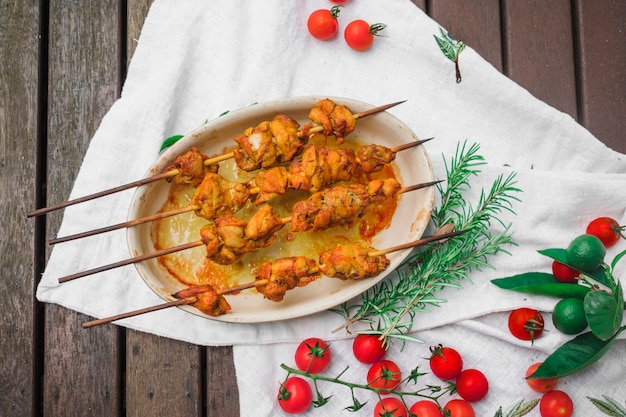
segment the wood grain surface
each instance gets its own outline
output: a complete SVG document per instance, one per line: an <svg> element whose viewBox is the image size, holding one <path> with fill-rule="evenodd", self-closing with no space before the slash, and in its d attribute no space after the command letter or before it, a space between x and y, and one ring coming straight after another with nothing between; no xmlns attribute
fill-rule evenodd
<svg viewBox="0 0 626 417"><path fill-rule="evenodd" d="M2 215L0 222L0 313L3 318L0 328L0 416L239 416L238 396L231 347L201 347L107 324L85 331L80 325L90 318L55 305L42 305L35 300L35 290L48 255L47 239L56 236L63 212L27 220L26 216L33 208L67 200L90 140L104 115L118 97L152 0L46 1L1 0L0 7L0 184ZM543 101L570 115L613 149L626 153L624 133L626 126L626 1L555 0L548 3L538 0L478 0L470 2L451 0L412 0L452 34L466 42L496 68Z"/></svg>

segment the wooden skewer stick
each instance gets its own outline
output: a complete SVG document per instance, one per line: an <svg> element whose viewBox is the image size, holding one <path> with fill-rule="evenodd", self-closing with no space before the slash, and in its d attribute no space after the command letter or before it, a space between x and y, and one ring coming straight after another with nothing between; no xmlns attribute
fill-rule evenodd
<svg viewBox="0 0 626 417"><path fill-rule="evenodd" d="M390 149L394 153L395 153L411 148L421 145L429 141L434 139L434 137L429 138L416 141L405 143L406 144L396 146Z"/></svg>
<svg viewBox="0 0 626 417"><path fill-rule="evenodd" d="M173 177L179 173L178 170L171 170L166 172L165 172L120 186L82 197L76 199L70 200L51 206L38 209L28 213L27 217L33 217L41 215L76 204L105 196L150 183L159 180Z"/></svg>
<svg viewBox="0 0 626 417"><path fill-rule="evenodd" d="M63 283L69 281L89 275L90 275L116 268L140 262L157 257L167 255L176 252L204 245L201 239L193 242L186 243L181 245L151 253L133 257L125 260L110 264L84 271L63 277L58 280L59 283Z"/></svg>
<svg viewBox="0 0 626 417"><path fill-rule="evenodd" d="M162 173L123 185L82 197L35 210L27 214L27 217L33 217L41 215L73 205L91 200L112 194L167 178L172 178L181 172L177 169L173 169ZM352 115L356 119L363 118L383 111L405 102L406 100L388 104L381 106L359 113ZM205 160L204 164L208 166L231 158L235 155L231 152ZM309 129L309 133L313 133L323 131L323 126L317 126Z"/></svg>
<svg viewBox="0 0 626 417"><path fill-rule="evenodd" d="M49 240L49 245L53 245L87 237L137 225L192 211L200 209L200 207L196 205L191 205L176 209L166 212L162 212L140 218L131 220L113 225L67 236L54 238ZM419 145L433 139L434 138L429 138L423 140L411 142L390 149L393 152L397 152L411 148ZM249 190L252 195L260 192L260 188L256 187ZM427 183L425 184L421 184L420 188L431 185L433 183Z"/></svg>
<svg viewBox="0 0 626 417"><path fill-rule="evenodd" d="M176 300L150 307L140 309L120 314L106 318L91 321L83 324L83 328L88 328L122 319L144 314L151 312L182 305L192 304L198 300L195 296L182 299ZM467 232L469 230L462 230L458 231L445 233L436 233L428 237L392 247L382 250L374 250L368 253L371 256L378 256L385 255L392 252L420 246L437 241L443 240L454 237ZM233 292L236 292L255 287L259 287L267 284L268 280L259 280L216 291L217 295L222 295Z"/></svg>
<svg viewBox="0 0 626 417"><path fill-rule="evenodd" d="M434 234L431 236L414 241L399 245L395 246L385 249L372 251L368 253L371 256L378 256L385 255L389 253L410 248L412 248L428 244L437 241L443 240L460 235L467 232L467 230L459 230L461 231L450 232L448 233Z"/></svg>
<svg viewBox="0 0 626 417"><path fill-rule="evenodd" d="M165 303L120 314L109 317L87 322L82 325L83 328L89 328L119 320L144 314L169 308L177 306L192 304L197 301L197 297L193 296L187 298L175 300ZM267 284L268 280L260 280L216 291L217 295L222 295L233 292L236 292L255 287L259 287Z"/></svg>
<svg viewBox="0 0 626 417"><path fill-rule="evenodd" d="M62 283L112 269L136 263L177 252L204 245L203 240L198 240L173 247L161 250L151 253L133 257L114 263L87 270L59 278L57 282ZM401 188L397 194L401 194L407 192L431 186L440 182L443 180L438 180ZM280 220L285 224L291 221L291 217L286 217Z"/></svg>
<svg viewBox="0 0 626 417"><path fill-rule="evenodd" d="M185 207L180 208L165 212L161 212L148 216L109 226L80 233L52 239L49 240L49 245L52 245L95 235L120 229L130 227L148 222L153 221L199 209L200 207L194 205L190 205Z"/></svg>

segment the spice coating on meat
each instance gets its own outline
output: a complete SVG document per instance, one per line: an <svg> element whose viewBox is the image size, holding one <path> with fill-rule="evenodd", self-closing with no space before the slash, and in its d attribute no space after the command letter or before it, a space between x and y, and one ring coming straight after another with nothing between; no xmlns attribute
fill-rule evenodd
<svg viewBox="0 0 626 417"><path fill-rule="evenodd" d="M370 255L371 248L364 245L355 243L341 246L322 252L319 259L320 269L326 276L338 278L343 280L352 279L361 279L375 276L386 269L390 262L384 255Z"/></svg>
<svg viewBox="0 0 626 417"><path fill-rule="evenodd" d="M289 171L284 167L275 167L260 171L255 178L250 181L250 188L257 188L254 200L254 204L259 205L264 203L284 194L288 188Z"/></svg>
<svg viewBox="0 0 626 417"><path fill-rule="evenodd" d="M347 181L351 179L357 171L358 167L354 151L344 148L323 148L318 151L315 146L311 145L306 147L300 160L292 162L289 173L289 184L290 188L316 192L329 185L336 182Z"/></svg>
<svg viewBox="0 0 626 417"><path fill-rule="evenodd" d="M197 298L195 302L191 303L191 305L207 315L214 316L219 316L225 314L232 309L231 307L224 297L216 292L211 285L206 284L202 285L192 286L177 292L173 296L178 299L183 299L193 297Z"/></svg>
<svg viewBox="0 0 626 417"><path fill-rule="evenodd" d="M316 279L320 276L319 268L314 260L301 256L281 258L273 262L268 262L261 265L256 275L256 281L266 280L267 284L258 286L258 291L263 294L265 298L277 302L282 301L286 292L298 286L303 286Z"/></svg>
<svg viewBox="0 0 626 417"><path fill-rule="evenodd" d="M165 172L170 171L174 169L178 170L179 174L173 177L171 181L177 184L189 184L195 187L200 184L207 173L216 173L219 167L217 164L205 166L204 161L208 159L208 157L200 152L197 147L193 146L188 152L177 157L172 165L167 167L162 171Z"/></svg>
<svg viewBox="0 0 626 417"><path fill-rule="evenodd" d="M222 265L228 265L236 263L247 253L254 252L271 245L276 238L275 234L284 224L280 219L279 214L270 206L264 206L252 216L248 222L232 215L221 216L202 228L200 234L206 249L207 257L211 260Z"/></svg>
<svg viewBox="0 0 626 417"><path fill-rule="evenodd" d="M277 115L270 123L270 130L276 145L279 151L279 159L281 162L290 161L297 155L301 153L306 140L301 138L298 131L299 125L296 121L285 115Z"/></svg>
<svg viewBox="0 0 626 417"><path fill-rule="evenodd" d="M239 147L233 150L234 159L238 167L246 171L253 171L261 168L265 168L280 162L287 162L303 151L304 141L298 131L299 124L292 119L285 115L276 115L272 121L264 121L255 127L251 127L245 130L242 135L234 138Z"/></svg>
<svg viewBox="0 0 626 417"><path fill-rule="evenodd" d="M354 130L355 126L355 118L349 109L344 105L336 105L331 99L324 99L317 103L309 112L309 119L322 126L324 134L335 136L339 144L344 143L344 138Z"/></svg>
<svg viewBox="0 0 626 417"><path fill-rule="evenodd" d="M398 194L401 189L400 183L394 178L388 178L384 179L379 179L373 180L367 183L367 192L370 197L370 203L377 204L381 204L389 200Z"/></svg>
<svg viewBox="0 0 626 417"><path fill-rule="evenodd" d="M245 184L234 182L230 182L218 174L208 173L196 189L190 204L200 207L195 210L196 215L209 219L222 215L235 213L245 206L248 200L250 193Z"/></svg>
<svg viewBox="0 0 626 417"><path fill-rule="evenodd" d="M389 148L379 145L374 144L372 145L367 145L360 148L357 153L357 160L361 169L365 173L370 173L380 171L385 165L395 161L396 154Z"/></svg>
<svg viewBox="0 0 626 417"><path fill-rule="evenodd" d="M234 138L234 140L239 146L233 152L235 161L238 167L247 171L251 171L272 165L277 161L278 152L273 140L270 130L270 122L264 121L257 126L246 129L242 135Z"/></svg>
<svg viewBox="0 0 626 417"><path fill-rule="evenodd" d="M333 226L345 225L349 225L362 213L364 209L369 203L370 197L367 191L367 186L360 184L351 184L344 186L338 186L320 191L314 194L308 199L298 202L293 206L291 221L292 225L291 230L297 232L311 230L323 230Z"/></svg>

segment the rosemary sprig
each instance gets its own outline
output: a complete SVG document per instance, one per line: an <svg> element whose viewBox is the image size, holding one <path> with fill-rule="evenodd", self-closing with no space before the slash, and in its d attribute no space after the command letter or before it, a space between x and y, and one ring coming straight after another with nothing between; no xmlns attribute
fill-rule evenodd
<svg viewBox="0 0 626 417"><path fill-rule="evenodd" d="M588 397L587 398L604 414L615 417L626 417L626 408L620 404L615 400L609 396L603 395L604 401L596 398Z"/></svg>
<svg viewBox="0 0 626 417"><path fill-rule="evenodd" d="M534 400L525 401L521 400L517 402L512 405L505 411L502 410L502 407L499 408L494 417L519 417L523 416L527 414L531 411L539 404L540 400L538 399L532 399Z"/></svg>
<svg viewBox="0 0 626 417"><path fill-rule="evenodd" d="M515 186L515 173L505 176L499 175L487 193L483 189L475 208L465 200L464 194L470 187L470 179L479 173L479 167L485 163L483 158L478 154L479 146L475 144L467 147L466 141L458 146L454 156L446 166L447 188L437 187L442 200L439 209L433 210L432 221L437 228L452 222L459 228L468 232L441 243L434 243L412 253L396 271L396 279L388 279L362 294L360 302L351 305L345 304L337 311L345 317L346 321L343 327L348 328L356 322L368 323L372 329L363 332L380 335L387 343L390 337L405 340L420 341L408 335L413 325L415 313L426 311L430 307L439 305L446 301L437 297L436 293L447 287L461 287L463 281L471 281L468 274L473 271L492 267L487 258L500 252L507 253L504 245L514 245L509 225L504 224L497 216L504 211L513 213L512 202L520 200L513 194L520 192ZM501 227L501 231L493 231L491 226L495 223Z"/></svg>

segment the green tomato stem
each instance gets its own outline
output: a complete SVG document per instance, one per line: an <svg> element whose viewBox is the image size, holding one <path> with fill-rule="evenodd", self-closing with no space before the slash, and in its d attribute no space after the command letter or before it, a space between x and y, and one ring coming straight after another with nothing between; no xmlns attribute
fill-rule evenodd
<svg viewBox="0 0 626 417"><path fill-rule="evenodd" d="M438 403L438 399L447 393L452 394L456 389L455 383L447 382L448 386L444 387L432 385L428 385L425 387L415 391L410 391L390 390L375 388L368 385L355 383L343 380L339 378L348 368L347 366L338 377L329 377L318 374L314 374L291 367L285 364L279 365L290 374L296 374L311 379L317 389L317 381L323 381L337 384L345 386L349 388L353 391L356 389L360 389L374 392L378 394L392 394L402 398L405 396L416 396L432 400ZM406 379L400 382L406 381Z"/></svg>

